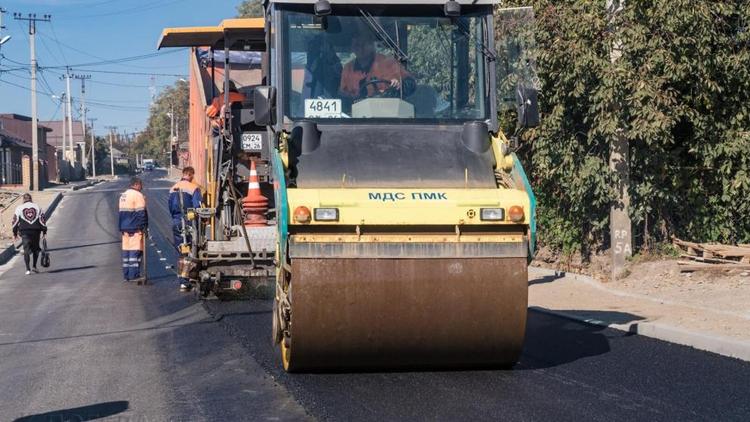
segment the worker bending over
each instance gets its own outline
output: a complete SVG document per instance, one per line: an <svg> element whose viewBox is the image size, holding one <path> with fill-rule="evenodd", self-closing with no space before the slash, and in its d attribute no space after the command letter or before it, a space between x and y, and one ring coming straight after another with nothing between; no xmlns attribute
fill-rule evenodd
<svg viewBox="0 0 750 422"><path fill-rule="evenodd" d="M124 280L127 282L132 280L145 279L146 274L142 275L140 269L145 243L145 233L148 227L148 219L145 196L141 192L143 188L143 183L138 177L131 178L130 187L120 196L119 205L119 230L122 235L122 255Z"/></svg>
<svg viewBox="0 0 750 422"><path fill-rule="evenodd" d="M214 97L211 104L206 108L206 115L211 119L211 123L213 127L218 129L223 127L222 120L224 112L224 104L225 96L223 91L220 94ZM240 103L246 100L245 95L239 92L234 82L229 80L229 101L230 105L234 103Z"/></svg>
<svg viewBox="0 0 750 422"><path fill-rule="evenodd" d="M174 245L180 255L184 255L184 251L179 247L182 245L191 246L192 242L190 233L185 229L189 223L185 218L185 213L187 209L193 208L193 209L202 207L202 196L200 186L193 182L194 174L194 167L184 167L182 174L182 179L175 184L170 190L168 206L172 217L172 224ZM185 291L190 290L190 285L189 281L179 276L180 290Z"/></svg>
<svg viewBox="0 0 750 422"><path fill-rule="evenodd" d="M27 193L23 195L23 203L16 208L12 221L12 228L14 239L18 241L19 235L22 240L26 270L26 275L38 272L37 265L40 250L40 235L44 234L46 237L47 229L44 214L37 204L33 203L31 195ZM30 267L30 258L33 254L33 267Z"/></svg>

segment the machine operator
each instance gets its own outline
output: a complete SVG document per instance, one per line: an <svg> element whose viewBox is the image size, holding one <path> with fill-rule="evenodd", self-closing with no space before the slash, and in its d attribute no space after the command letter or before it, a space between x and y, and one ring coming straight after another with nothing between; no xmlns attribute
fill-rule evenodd
<svg viewBox="0 0 750 422"><path fill-rule="evenodd" d="M371 34L362 30L352 39L351 48L356 58L344 65L341 77L340 90L343 95L353 100L369 97L386 92L391 89L400 90L403 97L411 95L416 88L416 82L413 76L395 58L377 53L374 39ZM376 83L369 83L373 81L383 81Z"/></svg>

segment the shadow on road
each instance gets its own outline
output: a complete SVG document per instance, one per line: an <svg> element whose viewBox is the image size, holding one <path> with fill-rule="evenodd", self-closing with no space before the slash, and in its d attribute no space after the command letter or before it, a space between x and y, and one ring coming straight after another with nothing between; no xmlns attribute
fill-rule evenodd
<svg viewBox="0 0 750 422"><path fill-rule="evenodd" d="M59 273L73 271L83 270L87 269L96 268L96 266L94 265L87 265L85 266L73 267L57 269L56 270L46 271L46 273Z"/></svg>
<svg viewBox="0 0 750 422"><path fill-rule="evenodd" d="M129 401L112 401L74 408L57 410L40 414L25 416L17 419L13 422L32 422L63 421L89 421L109 417L125 411L129 409Z"/></svg>
<svg viewBox="0 0 750 422"><path fill-rule="evenodd" d="M529 286L538 284L542 284L549 283L562 278L566 276L565 272L556 271L554 274L544 276L535 278L529 281Z"/></svg>
<svg viewBox="0 0 750 422"><path fill-rule="evenodd" d="M59 251L84 248L96 246L100 246L112 244L118 244L122 241L118 240L116 241L104 242L81 245L77 245L65 247L55 248L48 249L49 252Z"/></svg>
<svg viewBox="0 0 750 422"><path fill-rule="evenodd" d="M523 353L516 368L521 370L549 368L573 362L584 358L607 354L610 350L610 339L629 336L634 334L611 330L605 327L579 322L564 318L549 315L530 309L527 322L527 333ZM564 310L563 313L585 315L588 319L610 321L623 324L644 319L639 316L622 312Z"/></svg>

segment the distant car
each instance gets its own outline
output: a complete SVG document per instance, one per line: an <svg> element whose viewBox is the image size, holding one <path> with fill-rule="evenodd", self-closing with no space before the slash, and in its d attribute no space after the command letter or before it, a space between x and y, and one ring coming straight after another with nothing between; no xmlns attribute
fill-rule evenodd
<svg viewBox="0 0 750 422"><path fill-rule="evenodd" d="M146 163L145 165L144 163L143 169L146 171L153 171L155 167L154 164L150 163Z"/></svg>

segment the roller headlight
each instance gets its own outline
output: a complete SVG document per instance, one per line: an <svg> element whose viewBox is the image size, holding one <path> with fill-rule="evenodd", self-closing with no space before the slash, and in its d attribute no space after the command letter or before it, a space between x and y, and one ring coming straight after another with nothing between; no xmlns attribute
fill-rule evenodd
<svg viewBox="0 0 750 422"><path fill-rule="evenodd" d="M505 210L502 208L480 208L480 219L483 221L503 221L505 218Z"/></svg>
<svg viewBox="0 0 750 422"><path fill-rule="evenodd" d="M339 221L339 210L336 208L314 208L314 219L317 221Z"/></svg>

